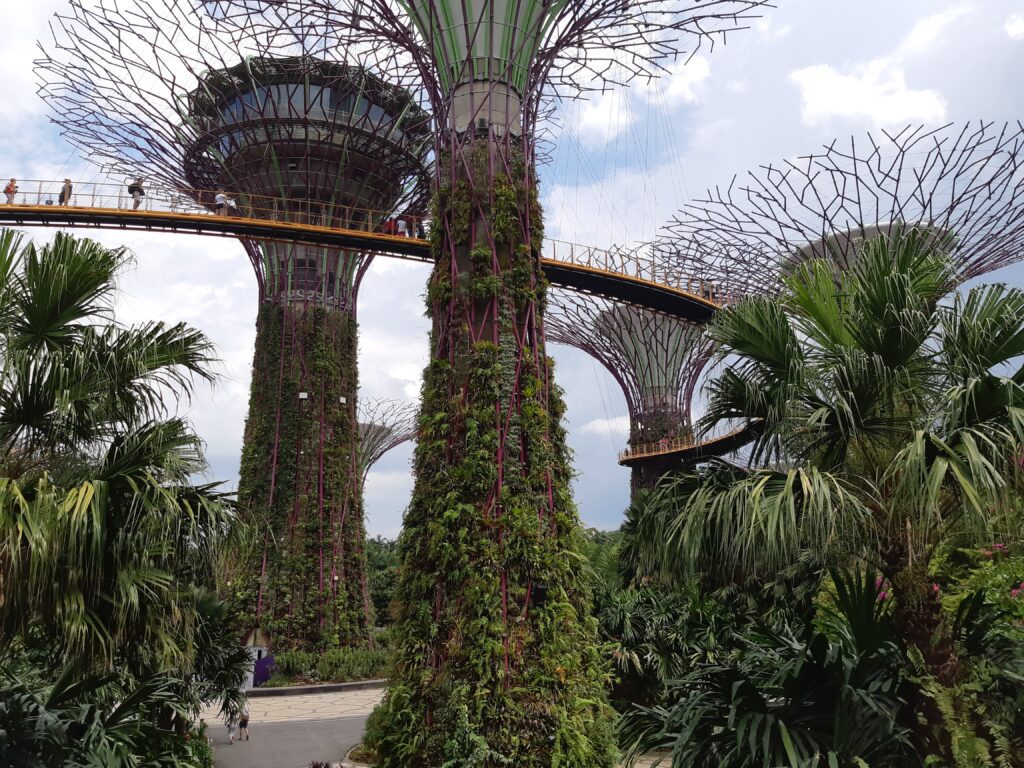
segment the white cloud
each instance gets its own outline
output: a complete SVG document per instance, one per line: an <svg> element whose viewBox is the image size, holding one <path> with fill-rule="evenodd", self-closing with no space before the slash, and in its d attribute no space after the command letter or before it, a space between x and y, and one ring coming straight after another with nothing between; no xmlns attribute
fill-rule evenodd
<svg viewBox="0 0 1024 768"><path fill-rule="evenodd" d="M585 423L579 428L579 432L583 434L590 434L624 439L629 433L630 424L628 416L619 416L615 417L594 419Z"/></svg>
<svg viewBox="0 0 1024 768"><path fill-rule="evenodd" d="M912 122L936 123L946 120L947 106L942 93L932 89L913 89L907 85L905 72L886 59L878 59L845 74L828 65L815 65L792 72L790 76L801 91L801 116L804 123L812 128L835 118L850 120L864 120L874 125L891 125Z"/></svg>
<svg viewBox="0 0 1024 768"><path fill-rule="evenodd" d="M671 108L686 104L694 104L698 101L700 89L711 77L711 68L709 60L701 55L687 59L681 59L668 67L667 72L650 83L637 85L632 92L644 97L649 101L659 101Z"/></svg>
<svg viewBox="0 0 1024 768"><path fill-rule="evenodd" d="M772 17L766 16L756 22L755 29L764 36L773 41L781 39L789 35L792 30L791 26L785 24L777 27Z"/></svg>
<svg viewBox="0 0 1024 768"><path fill-rule="evenodd" d="M816 127L835 119L866 122L874 126L896 125L916 122L939 123L946 120L948 109L944 94L934 88L914 88L907 81L906 66L909 61L930 54L953 24L974 10L972 5L962 4L917 20L892 53L856 63L841 70L829 64L812 65L792 71L789 78L799 87L801 98L801 118L805 125Z"/></svg>
<svg viewBox="0 0 1024 768"><path fill-rule="evenodd" d="M584 146L592 150L600 150L631 126L636 120L626 92L621 88L603 93L598 96L579 105L577 128L579 139Z"/></svg>
<svg viewBox="0 0 1024 768"><path fill-rule="evenodd" d="M1003 28L1007 36L1013 40L1024 40L1024 13L1013 13L1006 21Z"/></svg>
<svg viewBox="0 0 1024 768"><path fill-rule="evenodd" d="M973 6L968 4L956 6L945 11L925 17L919 20L902 40L897 53L901 58L909 56L918 56L930 52L947 29L954 23L973 11Z"/></svg>

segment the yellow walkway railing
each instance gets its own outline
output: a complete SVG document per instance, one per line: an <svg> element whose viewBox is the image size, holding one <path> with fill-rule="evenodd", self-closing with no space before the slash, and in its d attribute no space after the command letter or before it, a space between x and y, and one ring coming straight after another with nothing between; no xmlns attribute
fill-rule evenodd
<svg viewBox="0 0 1024 768"><path fill-rule="evenodd" d="M236 193L231 190L179 190L143 184L144 195L136 202L129 192L130 182L122 184L71 182L71 196L62 201L63 180L19 180L11 205L46 211L63 207L92 210L169 214L193 217L198 215L241 219L257 224L275 222L288 227L317 228L373 234L375 241L397 243L395 237L424 238L432 226L429 218L400 212L372 210L302 199L288 199ZM611 277L621 276L672 290L714 309L732 302L732 298L713 283L696 278L681 278L637 250L610 250L547 238L543 256L545 262L572 267ZM0 188L9 183L0 178ZM4 204L6 197L0 197L0 205Z"/></svg>

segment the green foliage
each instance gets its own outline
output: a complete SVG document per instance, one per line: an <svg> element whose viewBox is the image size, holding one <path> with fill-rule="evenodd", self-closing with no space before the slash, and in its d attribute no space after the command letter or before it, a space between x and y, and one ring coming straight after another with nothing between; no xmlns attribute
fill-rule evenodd
<svg viewBox="0 0 1024 768"><path fill-rule="evenodd" d="M8 666L0 692L0 764L14 768L42 768L46 766L84 766L101 765L105 768L133 768L140 765L180 765L189 768L205 768L199 759L194 759L184 738L160 723L155 715L164 709L178 707L175 680L169 675L156 675L139 682L115 673L81 676L80 671L69 667L53 682L41 680L30 671L28 680L19 679Z"/></svg>
<svg viewBox="0 0 1024 768"><path fill-rule="evenodd" d="M319 653L296 651L280 653L274 657L275 674L267 684L268 687L314 683L332 683L385 678L390 660L390 653L383 649L355 648L338 648Z"/></svg>
<svg viewBox="0 0 1024 768"><path fill-rule="evenodd" d="M298 307L267 304L259 312L250 401L239 480L239 504L256 538L241 552L230 576L232 599L245 629L261 628L276 650L329 648L366 641L372 621L365 583L363 508L353 461L358 435L355 427L357 326L348 313L316 307Z"/></svg>
<svg viewBox="0 0 1024 768"><path fill-rule="evenodd" d="M210 379L210 342L192 328L152 323L126 328L110 312L115 275L126 262L125 252L61 235L45 248L22 247L18 238L4 232L0 237L0 357L4 385L0 400L0 440L5 458L0 467L0 760L4 765L203 766L186 736L201 703L218 700L227 708L245 701L239 689L248 661L231 629L226 607L210 591L222 553L237 529L233 506L212 486L194 484L192 477L206 471L200 443L186 422L174 417L172 403L189 396L194 379Z"/></svg>
<svg viewBox="0 0 1024 768"><path fill-rule="evenodd" d="M969 700L959 688L968 672L957 651L949 617L928 573L938 547L952 542L977 545L991 540L995 531L1020 531L1021 452L1024 447L1024 380L1024 292L1000 286L981 286L947 299L953 266L931 231L896 227L887 235L866 240L854 266L843 272L823 260L804 263L787 276L780 298L751 298L719 314L710 332L731 362L711 385L704 429L733 418L759 423L748 469L719 463L666 484L637 525L642 543L639 568L681 582L697 576L720 583L748 584L783 573L863 561L878 569L889 583L898 640L922 668L914 675L917 749L953 764L971 765L959 756L957 731L970 726L974 742L994 747L984 711L968 714Z"/></svg>
<svg viewBox="0 0 1024 768"><path fill-rule="evenodd" d="M665 703L652 707L638 707L623 718L621 733L632 755L655 749L672 749L672 768L817 768L872 766L899 768L915 765L907 730L900 722L901 656L884 611L878 607L877 592L868 576L836 576L835 610L828 616L828 634L807 621L785 621L744 634L737 652L717 661L697 660L692 671L669 683Z"/></svg>
<svg viewBox="0 0 1024 768"><path fill-rule="evenodd" d="M398 582L400 560L398 554L397 542L379 537L368 538L366 542L367 573L370 595L377 626L386 627L392 623L391 608Z"/></svg>
<svg viewBox="0 0 1024 768"><path fill-rule="evenodd" d="M368 722L366 740L384 767L456 768L514 766L518 768L602 768L615 762L611 714L602 690L608 674L595 640L596 624L589 614L590 593L581 566L578 521L569 490L571 472L561 419L564 409L537 331L545 286L538 269L541 219L533 174L517 152L495 164L489 161L498 148L480 140L458 150L467 176L437 191L433 245L436 264L427 298L435 328L430 349L440 351L425 370L415 463L416 485L399 544L401 563L395 603L396 662L385 699Z"/></svg>

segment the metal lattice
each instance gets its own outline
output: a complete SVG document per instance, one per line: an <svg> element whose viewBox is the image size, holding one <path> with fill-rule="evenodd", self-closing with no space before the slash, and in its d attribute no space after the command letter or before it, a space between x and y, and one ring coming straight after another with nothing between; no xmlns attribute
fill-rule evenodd
<svg viewBox="0 0 1024 768"><path fill-rule="evenodd" d="M428 191L428 161L433 145L430 117L407 88L374 75L354 53L339 61L322 59L324 42L290 29L291 47L275 55L266 50L267 41L253 29L230 28L208 15L208 4L194 0L147 0L119 3L71 0L68 11L58 14L51 24L54 40L37 63L41 93L63 135L109 175L169 187L212 209L219 188L244 210L250 197L277 200L274 211L255 205L261 216L326 226L366 228L366 210L422 216ZM255 270L262 300L296 304L317 303L354 312L358 285L370 261L369 255L309 246L245 243Z"/></svg>
<svg viewBox="0 0 1024 768"><path fill-rule="evenodd" d="M850 266L864 237L886 232L894 225L924 228L949 239L958 281L964 281L1019 261L1024 257L1024 127L1020 124L975 123L930 130L909 127L894 133L867 136L866 141L828 144L821 152L775 166L765 166L687 206L666 229L654 249L666 269L700 277L733 295L778 291L780 275L803 259L826 256L842 267Z"/></svg>
<svg viewBox="0 0 1024 768"><path fill-rule="evenodd" d="M706 336L704 325L630 306L612 303L604 299L555 290L550 295L546 318L547 338L551 341L572 346L585 351L604 366L620 386L625 396L630 422L630 445L638 445L692 438L691 406L695 389L702 373L713 355L714 345Z"/></svg>
<svg viewBox="0 0 1024 768"><path fill-rule="evenodd" d="M373 465L382 458L384 454L405 442L412 440L416 437L418 405L413 403L375 398L362 398L358 400L357 413L360 437L359 448L359 467L363 484Z"/></svg>

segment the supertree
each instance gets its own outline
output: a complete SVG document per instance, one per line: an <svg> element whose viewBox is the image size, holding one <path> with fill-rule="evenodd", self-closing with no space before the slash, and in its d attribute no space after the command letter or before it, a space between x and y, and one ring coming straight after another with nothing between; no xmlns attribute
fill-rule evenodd
<svg viewBox="0 0 1024 768"><path fill-rule="evenodd" d="M358 420L360 436L358 459L360 481L364 484L370 469L385 453L416 437L418 407L417 404L385 399L360 397L358 401Z"/></svg>
<svg viewBox="0 0 1024 768"><path fill-rule="evenodd" d="M750 172L742 182L735 178L728 188L712 190L678 214L654 248L665 269L696 276L734 295L777 292L781 277L806 258L829 258L842 270L854 264L864 239L891 231L895 227L914 227L933 232L936 246L948 249L955 266L954 282L962 282L1024 259L1024 127L1020 124L971 123L929 130L919 127L868 135L865 141L833 142L814 154Z"/></svg>
<svg viewBox="0 0 1024 768"><path fill-rule="evenodd" d="M167 186L205 206L214 203L212 190L227 190L249 214L336 227L369 227L368 210L414 212L426 201L429 153L433 150L429 117L407 90L368 71L356 57L327 62L316 51L322 40L309 28L293 30L291 50L269 52L257 35L218 25L199 0L75 1L51 23L55 39L37 68L43 81L41 92L64 135L109 172ZM371 256L337 249L284 243L244 242L260 288L256 344L239 484L239 501L258 537L233 578L233 593L253 642L281 647L317 648L363 641L369 630L363 547L364 535L356 405L357 291Z"/></svg>
<svg viewBox="0 0 1024 768"><path fill-rule="evenodd" d="M577 348L587 353L603 365L621 387L626 400L630 425L629 442L632 447L668 441L674 443L692 441L691 403L698 381L714 353L714 345L706 335L704 323L694 322L627 305L618 304L602 298L554 289L549 296L545 325L548 340ZM632 466L631 488L634 492L654 486L661 475L652 462Z"/></svg>
<svg viewBox="0 0 1024 768"><path fill-rule="evenodd" d="M387 694L368 726L368 738L385 766L610 766L616 757L585 581L577 565L578 519L569 490L570 469L562 424L563 406L545 351L543 312L546 289L538 261L543 227L536 182L536 124L547 100L656 75L691 42L695 46L737 27L762 0L577 0L274 0L223 0L250 24L259 24L260 9L290 7L297 18L332 24L343 46L371 52L378 72L414 69L431 104L436 123L436 172L431 237L435 265L426 296L432 322L431 359L424 377L412 499L404 520L397 657Z"/></svg>

